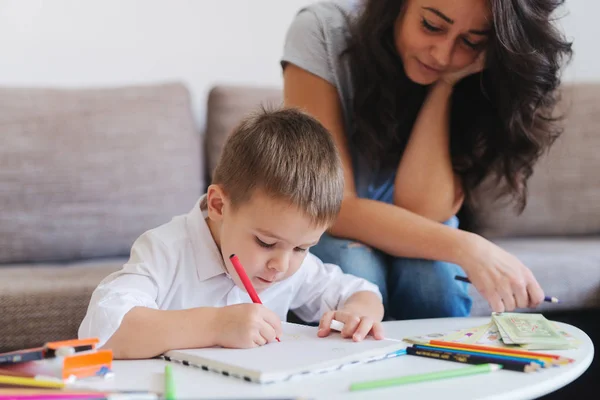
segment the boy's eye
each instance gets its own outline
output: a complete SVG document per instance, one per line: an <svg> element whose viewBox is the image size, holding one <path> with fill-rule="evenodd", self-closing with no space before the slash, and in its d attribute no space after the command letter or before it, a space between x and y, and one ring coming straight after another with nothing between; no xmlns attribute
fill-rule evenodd
<svg viewBox="0 0 600 400"><path fill-rule="evenodd" d="M294 250L297 252L305 252L308 250L305 248L296 247Z"/></svg>
<svg viewBox="0 0 600 400"><path fill-rule="evenodd" d="M276 243L269 244L264 242L257 237L255 237L257 244L264 248L271 248L276 245L274 244Z"/></svg>
<svg viewBox="0 0 600 400"><path fill-rule="evenodd" d="M422 18L421 22L423 27L427 30L431 32L437 32L435 33L442 31L442 29L435 26L431 24L424 18Z"/></svg>

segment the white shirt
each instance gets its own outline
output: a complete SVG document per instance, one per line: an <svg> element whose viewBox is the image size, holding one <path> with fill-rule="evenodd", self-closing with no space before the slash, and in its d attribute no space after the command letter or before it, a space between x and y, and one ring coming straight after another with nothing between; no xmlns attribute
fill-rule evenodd
<svg viewBox="0 0 600 400"><path fill-rule="evenodd" d="M172 218L170 222L142 234L133 244L130 258L123 268L105 278L94 291L85 317L80 326L78 334L80 338L98 337L100 341L99 348L116 332L124 317L133 307L140 306L163 310L176 310L200 307L220 307L252 301L245 290L238 288L226 272L223 259L206 223L206 212L200 209L201 198L190 213ZM377 286L363 279L342 272L337 265L323 263L315 256L309 253L296 273L261 292L260 297L263 304L274 312L284 321L290 308L305 321L318 321L325 311L338 309L353 294L359 291L371 291L382 297Z"/></svg>

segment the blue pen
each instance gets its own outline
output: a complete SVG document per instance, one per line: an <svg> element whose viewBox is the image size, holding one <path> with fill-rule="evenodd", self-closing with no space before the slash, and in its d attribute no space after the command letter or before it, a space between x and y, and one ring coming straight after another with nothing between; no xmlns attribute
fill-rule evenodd
<svg viewBox="0 0 600 400"><path fill-rule="evenodd" d="M459 350L446 348L438 347L427 345L415 345L413 347L425 350L432 349L440 351L457 353L457 354L480 355L478 356L484 355L487 357L493 358L499 360L522 361L534 362L534 363L538 364L544 368L548 366L548 363L540 360L531 358L515 357L485 353L472 352L463 350Z"/></svg>
<svg viewBox="0 0 600 400"><path fill-rule="evenodd" d="M387 354L386 358L391 358L399 356L406 355L407 353L406 349L401 349L394 352L390 353Z"/></svg>

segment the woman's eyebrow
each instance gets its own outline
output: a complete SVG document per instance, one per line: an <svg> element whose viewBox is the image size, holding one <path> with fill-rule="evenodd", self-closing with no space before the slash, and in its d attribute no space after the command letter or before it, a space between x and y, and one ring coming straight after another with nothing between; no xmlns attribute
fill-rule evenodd
<svg viewBox="0 0 600 400"><path fill-rule="evenodd" d="M454 20L444 14L439 10L435 8L429 7L421 7L425 10L433 13L448 23L453 24ZM477 35L486 36L488 36L491 32L491 30L469 30L469 33Z"/></svg>
<svg viewBox="0 0 600 400"><path fill-rule="evenodd" d="M444 14L439 10L435 8L429 7L423 7L424 10L429 11L435 14L447 22L451 24L455 23L453 22L455 21Z"/></svg>

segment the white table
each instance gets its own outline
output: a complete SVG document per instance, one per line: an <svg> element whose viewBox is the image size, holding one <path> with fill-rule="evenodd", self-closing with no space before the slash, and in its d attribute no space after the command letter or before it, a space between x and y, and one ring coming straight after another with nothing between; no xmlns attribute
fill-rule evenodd
<svg viewBox="0 0 600 400"><path fill-rule="evenodd" d="M529 399L538 397L556 390L575 380L587 369L593 360L594 348L590 338L581 330L570 325L559 323L561 327L581 341L580 349L553 352L577 360L571 365L542 370L530 374L503 370L498 372L366 391L352 392L348 390L350 384L358 381L380 379L403 375L466 367L464 364L411 356L402 356L365 365L353 366L341 371L301 378L290 382L267 385L246 382L236 378L223 376L216 373L172 363L178 398L196 399L201 398L291 398L296 397L322 399L342 398L347 399L375 398L380 399L448 399ZM142 390L163 391L163 374L166 361L156 359L152 360L115 361L113 368L116 375L113 379L91 383L86 386L104 390ZM490 322L490 317L482 318L450 318L384 322L386 337L400 339L408 336L475 327Z"/></svg>

